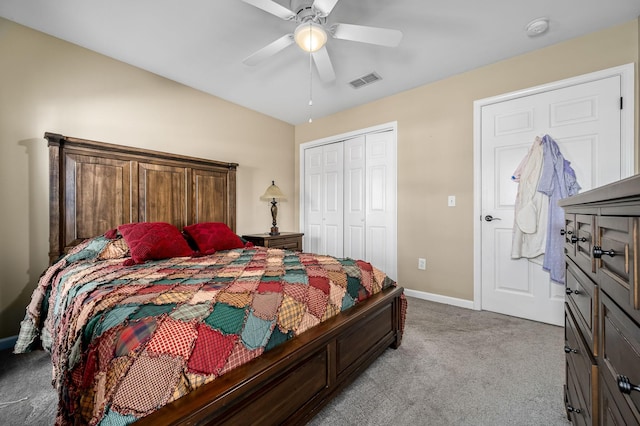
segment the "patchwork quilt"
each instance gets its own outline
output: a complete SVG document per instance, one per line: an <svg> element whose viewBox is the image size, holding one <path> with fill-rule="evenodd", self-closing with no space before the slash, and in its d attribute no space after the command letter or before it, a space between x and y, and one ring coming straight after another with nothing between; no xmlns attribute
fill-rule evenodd
<svg viewBox="0 0 640 426"><path fill-rule="evenodd" d="M254 358L395 283L384 274L366 262L260 247L229 250L199 257L179 257L126 266L123 260L125 249L105 237L97 237L79 245L44 273L33 295L15 348L16 352L28 351L41 340L43 346L52 353L53 383L60 395L56 424L126 425Z"/></svg>

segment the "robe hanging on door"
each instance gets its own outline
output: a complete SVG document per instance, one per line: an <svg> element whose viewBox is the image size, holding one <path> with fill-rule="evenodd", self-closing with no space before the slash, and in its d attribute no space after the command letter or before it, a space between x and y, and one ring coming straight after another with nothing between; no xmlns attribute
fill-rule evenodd
<svg viewBox="0 0 640 426"><path fill-rule="evenodd" d="M561 199L577 194L581 188L577 181L575 172L568 161L564 158L557 144L549 135L545 135L542 140L544 153L543 166L539 181L537 190L549 197L549 216L547 228L547 238L543 265L543 269L549 271L551 280L561 284L565 283L564 237L559 233L565 224L564 211L557 203Z"/></svg>
<svg viewBox="0 0 640 426"><path fill-rule="evenodd" d="M559 233L564 225L564 210L557 204L560 199L577 194L580 189L575 172L568 161L563 156L556 142L547 134L541 139L537 137L529 151L511 178L519 184L516 198L511 257L515 259L522 258L532 259L544 254L542 265L544 270L548 271L553 282L564 284L565 280L564 248L564 237Z"/></svg>
<svg viewBox="0 0 640 426"><path fill-rule="evenodd" d="M519 182L514 211L514 220L511 255L512 259L525 258L536 258L545 252L549 203L548 196L538 191L538 184L542 169L544 154L541 139L537 136L527 155L522 161L512 176L513 181Z"/></svg>

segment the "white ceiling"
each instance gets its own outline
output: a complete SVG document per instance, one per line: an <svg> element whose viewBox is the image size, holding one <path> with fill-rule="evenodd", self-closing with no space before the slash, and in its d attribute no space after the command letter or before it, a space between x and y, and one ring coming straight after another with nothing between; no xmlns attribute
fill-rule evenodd
<svg viewBox="0 0 640 426"><path fill-rule="evenodd" d="M309 119L309 56L294 45L254 67L243 65L242 59L295 28L295 22L285 21L238 0L0 0L0 16L292 124L301 124ZM390 48L330 38L327 46L337 77L333 83L322 83L313 69L313 117L318 118L491 63L634 19L640 15L640 0L448 0L443 1L407 0L340 0L329 16L328 24L339 22L399 29L405 34L398 48ZM538 37L527 37L525 26L538 17L549 17L550 31ZM354 90L347 82L373 71L379 73L384 80ZM275 0L288 8L290 0Z"/></svg>

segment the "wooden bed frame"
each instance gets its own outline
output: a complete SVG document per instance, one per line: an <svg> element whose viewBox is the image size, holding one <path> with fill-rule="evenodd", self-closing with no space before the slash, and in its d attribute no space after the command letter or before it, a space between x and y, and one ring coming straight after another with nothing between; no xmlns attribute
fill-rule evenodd
<svg viewBox="0 0 640 426"><path fill-rule="evenodd" d="M180 227L199 222L214 221L227 223L235 232L236 202L236 163L207 160L68 137L46 132L50 156L50 262L84 239L97 236L124 223L148 221L165 221ZM304 424L389 347L396 348L401 344L403 324L403 289L395 286L326 321L175 401L137 422L142 425L172 424Z"/></svg>

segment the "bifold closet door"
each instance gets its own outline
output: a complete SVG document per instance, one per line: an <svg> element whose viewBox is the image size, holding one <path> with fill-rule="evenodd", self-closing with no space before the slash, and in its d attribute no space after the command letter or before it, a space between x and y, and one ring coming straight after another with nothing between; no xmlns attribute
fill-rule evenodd
<svg viewBox="0 0 640 426"><path fill-rule="evenodd" d="M366 166L365 175L365 224L365 260L371 263L392 278L397 280L397 192L396 149L394 140L390 131L367 134L365 140L365 162Z"/></svg>
<svg viewBox="0 0 640 426"><path fill-rule="evenodd" d="M304 212L305 216L304 243L305 251L368 261L391 277L397 277L397 228L397 183L395 138L390 130L382 132L366 134L329 144L306 149L304 155L305 166L304 177Z"/></svg>
<svg viewBox="0 0 640 426"><path fill-rule="evenodd" d="M305 150L305 198L304 202L305 210L305 251L339 257L344 257L343 244L343 182L344 178L343 143L333 143Z"/></svg>
<svg viewBox="0 0 640 426"><path fill-rule="evenodd" d="M344 256L349 258L367 260L366 243L366 201L365 197L366 185L366 154L365 135L344 141Z"/></svg>

